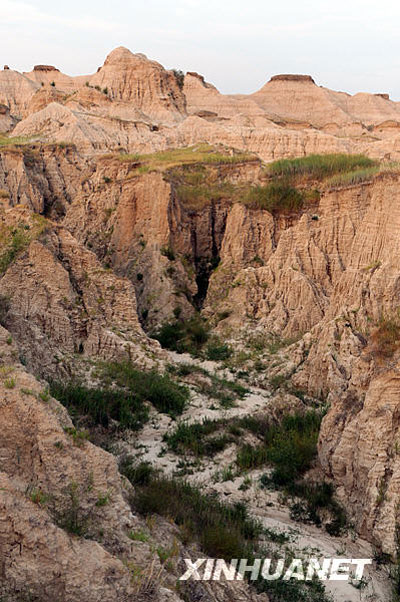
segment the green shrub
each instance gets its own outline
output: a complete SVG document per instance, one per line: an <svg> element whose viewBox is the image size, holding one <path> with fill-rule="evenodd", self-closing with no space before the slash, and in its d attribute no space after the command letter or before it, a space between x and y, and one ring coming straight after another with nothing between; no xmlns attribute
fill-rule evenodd
<svg viewBox="0 0 400 602"><path fill-rule="evenodd" d="M232 356L233 352L232 348L227 344L221 342L218 338L214 337L209 343L206 348L206 352L205 353L206 359L214 361L222 361L227 359Z"/></svg>
<svg viewBox="0 0 400 602"><path fill-rule="evenodd" d="M180 423L176 429L170 434L166 434L164 439L167 443L169 448L176 453L181 453L190 452L196 455L201 456L205 455L212 456L222 451L228 444L232 442L232 438L227 435L223 434L216 437L211 437L223 427L224 423L217 420L205 419L200 423L189 424L185 422Z"/></svg>
<svg viewBox="0 0 400 602"><path fill-rule="evenodd" d="M93 508L83 510L83 505L81 500L82 488L75 482L71 482L64 490L64 498L56 501L51 511L55 520L56 525L71 534L81 537L85 536L88 530L91 516Z"/></svg>
<svg viewBox="0 0 400 602"><path fill-rule="evenodd" d="M325 482L311 483L301 482L291 486L290 490L291 494L297 498L301 498L302 501L298 501L292 504L290 508L290 515L293 520L309 523L321 526L323 522L322 511L325 515L328 510L332 518L325 526L327 532L332 536L340 536L347 525L346 514L341 506L334 498L334 491L331 484Z"/></svg>
<svg viewBox="0 0 400 602"><path fill-rule="evenodd" d="M169 261L174 261L175 259L175 255L173 249L169 246L165 246L160 249L160 251L161 255L165 256Z"/></svg>
<svg viewBox="0 0 400 602"><path fill-rule="evenodd" d="M377 357L388 358L392 357L395 352L399 347L400 343L400 323L398 317L388 317L382 316L379 321L376 329L371 333L371 347L373 354L377 356Z"/></svg>
<svg viewBox="0 0 400 602"><path fill-rule="evenodd" d="M30 236L22 226L19 226L12 231L9 243L5 250L2 253L0 257L0 273L4 273L10 265L16 258L18 254L26 248L30 241Z"/></svg>
<svg viewBox="0 0 400 602"><path fill-rule="evenodd" d="M264 443L268 450L268 460L274 467L272 479L275 484L281 486L288 486L305 473L310 467L317 454L317 442L322 416L320 412L310 411L304 414L297 414L286 416L280 425L267 431L264 437Z"/></svg>
<svg viewBox="0 0 400 602"><path fill-rule="evenodd" d="M73 417L84 415L90 416L96 425L101 425L107 428L110 424L110 420L114 420L118 422L122 428L129 428L133 430L139 430L148 419L148 410L145 406L142 399L129 392L105 389L91 389L81 385L72 383L66 384L52 382L50 387L51 395L57 399L65 406L66 406Z"/></svg>
<svg viewBox="0 0 400 602"><path fill-rule="evenodd" d="M267 449L262 445L254 447L254 446L248 444L244 444L238 451L237 455L236 462L240 470L251 470L259 467L266 464L268 460L268 456Z"/></svg>
<svg viewBox="0 0 400 602"><path fill-rule="evenodd" d="M172 69L177 84L180 90L182 90L184 86L184 82L185 76L184 72L182 70L174 69Z"/></svg>
<svg viewBox="0 0 400 602"><path fill-rule="evenodd" d="M102 365L103 376L115 383L120 387L125 389L139 401L150 401L158 411L174 416L182 413L189 398L189 392L188 388L178 384L172 380L168 374L162 375L154 371L146 372L135 368L128 362L117 363L117 362Z"/></svg>
<svg viewBox="0 0 400 602"><path fill-rule="evenodd" d="M177 320L163 324L156 332L152 334L153 338L159 341L162 347L182 353L186 352L195 355L199 355L202 348L209 338L209 327L205 321L199 316L195 316L187 320Z"/></svg>
<svg viewBox="0 0 400 602"><path fill-rule="evenodd" d="M267 425L263 419L260 423L261 427L258 427L256 419L250 417L241 421L241 426L247 428L262 438L262 443L258 446L245 445L240 448L237 455L237 465L243 470L252 469L268 463L273 466L271 480L274 485L279 487L290 486L310 468L317 452L317 441L322 415L314 410L303 414L286 415L279 425Z"/></svg>
<svg viewBox="0 0 400 602"><path fill-rule="evenodd" d="M126 457L120 461L120 471L123 475L127 477L131 484L135 486L139 486L148 485L151 481L157 474L157 471L152 466L149 462L141 462L135 465L130 458Z"/></svg>
<svg viewBox="0 0 400 602"><path fill-rule="evenodd" d="M19 223L15 228L7 227L0 228L0 240L2 245L0 256L0 274L3 274L13 262L22 252L26 250L32 240L38 238L46 230L47 224L46 219L36 213L33 217L33 222L32 226L26 223Z"/></svg>

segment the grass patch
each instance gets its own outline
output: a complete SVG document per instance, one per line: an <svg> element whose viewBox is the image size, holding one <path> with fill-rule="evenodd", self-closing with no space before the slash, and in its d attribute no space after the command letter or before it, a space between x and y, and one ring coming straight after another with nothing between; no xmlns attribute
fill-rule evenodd
<svg viewBox="0 0 400 602"><path fill-rule="evenodd" d="M180 385L172 380L168 374L162 375L155 371L146 372L135 368L128 362L113 362L101 364L101 371L102 377L111 383L114 383L134 396L139 400L144 401L148 401L159 411L174 416L178 415L182 413L189 399L189 390L184 386Z"/></svg>
<svg viewBox="0 0 400 602"><path fill-rule="evenodd" d="M263 435L263 443L251 453L250 450L239 450L237 461L239 468L243 470L260 466L267 463L271 464L273 468L271 479L276 486L290 486L310 468L317 452L317 443L322 417L322 412L310 411L303 414L286 415L279 425L270 425Z"/></svg>
<svg viewBox="0 0 400 602"><path fill-rule="evenodd" d="M110 426L110 421L118 421L120 428L128 428L134 430L139 430L148 419L148 408L143 404L143 399L132 393L123 391L106 389L91 389L75 383L64 384L58 383L52 383L50 391L52 396L59 400L69 411L74 419L83 415L90 416L95 425L100 425L106 428Z"/></svg>
<svg viewBox="0 0 400 602"><path fill-rule="evenodd" d="M362 169L351 171L347 173L343 173L337 174L326 180L325 184L330 187L346 186L355 185L365 182L369 181L376 175L380 172L380 166L373 166Z"/></svg>
<svg viewBox="0 0 400 602"><path fill-rule="evenodd" d="M133 509L146 516L159 515L175 522L180 527L182 540L185 545L192 541L197 542L206 556L212 558L222 558L229 564L232 559L246 558L250 565L255 558L282 556L279 552L263 549L259 546L259 537L264 534L264 530L260 522L249 516L246 506L240 502L232 505L221 502L216 495L205 495L197 488L180 480L174 480L164 477L157 476L139 488L135 482L135 492L131 501ZM259 592L266 592L272 602L330 602L330 598L326 596L323 584L317 581L307 582L289 581L268 581L261 578L250 583ZM265 533L270 539L275 539L275 545L285 545L285 538ZM124 474L129 478L129 472Z"/></svg>
<svg viewBox="0 0 400 602"><path fill-rule="evenodd" d="M236 463L241 471L245 471L255 469L266 464L268 461L268 451L263 445L253 446L245 443L238 451L236 459Z"/></svg>
<svg viewBox="0 0 400 602"><path fill-rule="evenodd" d="M189 353L196 356L199 356L202 348L209 339L209 325L199 316L195 316L187 320L178 319L164 324L155 332L151 336L160 342L162 347L181 353Z"/></svg>
<svg viewBox="0 0 400 602"><path fill-rule="evenodd" d="M263 209L271 212L300 210L306 201L319 201L319 195L318 191L302 190L298 189L289 182L276 180L262 186L253 186L248 183L234 183L223 179L219 173L202 165L194 165L176 168L168 171L168 179L174 184L177 195L181 203L189 210L200 210L214 201L241 202L254 209Z"/></svg>
<svg viewBox="0 0 400 602"><path fill-rule="evenodd" d="M16 227L12 227L3 225L0 229L0 274L4 273L19 255L25 251L29 245L31 241L36 239L46 230L47 224L47 220L40 215L34 215L32 226L26 223L20 222Z"/></svg>
<svg viewBox="0 0 400 602"><path fill-rule="evenodd" d="M169 371L174 374L183 378L190 376L195 376L195 382L191 378L191 382L200 393L210 398L218 400L223 407L232 407L234 403L237 399L242 399L249 391L239 383L235 381L231 381L220 377L215 374L211 374L203 368L192 364L185 363L178 366L173 365L169 366Z"/></svg>
<svg viewBox="0 0 400 602"><path fill-rule="evenodd" d="M157 477L141 488L136 488L132 502L135 509L143 515L157 514L173 520L179 526L183 528L187 538L199 541L204 552L213 558L223 558L229 561L234 558L251 558L255 541L262 531L261 525L255 520L250 518L244 505L239 503L230 506L220 503L216 496L202 494L198 488L181 481L176 481L163 477Z"/></svg>
<svg viewBox="0 0 400 602"><path fill-rule="evenodd" d="M214 201L232 200L235 196L235 189L234 185L228 182L222 182L213 184L205 183L198 185L180 184L177 188L177 194L180 201L186 208L193 211L200 210Z"/></svg>
<svg viewBox="0 0 400 602"><path fill-rule="evenodd" d="M279 210L292 211L297 211L303 208L306 196L305 192L297 189L289 184L278 182L273 182L265 186L256 186L251 188L243 198L243 202L252 208L266 210L273 213Z"/></svg>
<svg viewBox="0 0 400 602"><path fill-rule="evenodd" d="M241 419L237 426L248 430L261 439L262 443L255 446L246 444L241 446L238 451L236 460L239 470L244 471L253 470L265 465L271 465L272 473L263 475L261 482L263 487L283 490L286 495L292 498L291 508L291 517L295 520L311 523L321 526L328 512L330 519L324 526L330 535L339 535L346 526L346 515L342 508L334 498L334 492L332 486L326 483L308 483L302 478L306 471L310 469L317 454L317 442L323 413L315 411L310 411L303 414L286 415L281 423L270 425L266 419L258 419L254 417L248 417Z"/></svg>
<svg viewBox="0 0 400 602"><path fill-rule="evenodd" d="M233 350L228 344L221 342L218 337L213 337L211 341L208 344L205 351L205 356L207 360L218 361L223 361L228 359L233 355Z"/></svg>
<svg viewBox="0 0 400 602"><path fill-rule="evenodd" d="M372 333L370 338L372 353L378 357L383 358L391 358L395 352L399 348L400 340L400 325L399 320L395 317L388 317L382 316L379 321L376 329Z"/></svg>
<svg viewBox="0 0 400 602"><path fill-rule="evenodd" d="M316 154L304 157L292 159L282 159L269 164L266 168L268 175L275 177L305 177L315 180L321 180L331 176L361 169L376 167L379 163L363 155L335 154L320 155Z"/></svg>
<svg viewBox="0 0 400 602"><path fill-rule="evenodd" d="M331 520L324 525L328 533L332 536L339 536L347 524L346 514L341 506L334 498L334 491L333 486L329 483L324 482L320 483L308 483L303 482L291 485L291 496L302 499L292 504L290 508L290 515L292 519L306 523L312 523L319 527L323 524L323 517L328 510Z"/></svg>
<svg viewBox="0 0 400 602"><path fill-rule="evenodd" d="M32 138L26 137L8 137L0 134L0 148L12 146L25 145L31 142L32 142Z"/></svg>
<svg viewBox="0 0 400 602"><path fill-rule="evenodd" d="M232 436L222 433L217 436L213 436L225 426L226 422L218 420L205 419L200 423L189 424L185 422L180 423L176 429L171 434L167 434L163 437L170 449L176 453L180 454L189 452L197 456L212 456L224 450L233 440Z"/></svg>
<svg viewBox="0 0 400 602"><path fill-rule="evenodd" d="M226 149L222 147L218 148L212 146L206 143L202 143L191 147L171 149L150 154L121 154L119 157L121 161L133 161L138 163L138 166L146 167L151 171L163 171L177 166L197 164L213 164L217 165L222 164L234 164L257 159L255 155Z"/></svg>
<svg viewBox="0 0 400 602"><path fill-rule="evenodd" d="M126 429L139 430L148 419L149 411L144 402L149 401L159 411L174 416L181 414L189 398L189 389L175 382L167 375L161 375L154 371L147 372L136 369L129 363L115 363L105 363L100 365L100 376L106 385L104 388L89 388L79 383L72 383L63 384L55 382L51 383L50 394L67 407L73 418L89 416L95 425L99 425L105 428L109 427L112 421L117 421L119 428ZM116 384L119 388L112 387Z"/></svg>
<svg viewBox="0 0 400 602"><path fill-rule="evenodd" d="M131 484L138 487L148 485L158 474L157 470L153 468L149 462L141 462L138 464L134 464L129 457L126 457L121 460L119 468L121 473L131 482Z"/></svg>

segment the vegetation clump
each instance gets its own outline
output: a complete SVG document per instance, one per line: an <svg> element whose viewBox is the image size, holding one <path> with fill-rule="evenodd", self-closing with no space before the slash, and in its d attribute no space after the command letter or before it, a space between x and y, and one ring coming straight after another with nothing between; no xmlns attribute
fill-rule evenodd
<svg viewBox="0 0 400 602"><path fill-rule="evenodd" d="M291 159L282 159L269 164L266 168L268 175L275 177L305 177L315 180L322 180L333 175L353 172L356 170L374 167L378 167L378 162L363 155L339 154L333 154L319 155L315 154L299 158Z"/></svg>
<svg viewBox="0 0 400 602"><path fill-rule="evenodd" d="M185 76L184 72L182 70L174 69L172 69L177 84L180 90L182 90L184 86L184 82Z"/></svg>
<svg viewBox="0 0 400 602"><path fill-rule="evenodd" d="M246 161L253 161L257 159L254 154L235 151L229 151L223 147L217 148L206 143L203 143L190 147L171 149L150 154L122 154L118 157L123 161L132 161L138 164L138 167L147 167L149 171L164 171L171 168L184 165L203 164L208 165L212 164L217 165L222 164L234 164Z"/></svg>
<svg viewBox="0 0 400 602"><path fill-rule="evenodd" d="M31 143L31 138L25 137L8 137L1 134L0 135L0 148L3 147L10 147L28 144L30 141Z"/></svg>
<svg viewBox="0 0 400 602"><path fill-rule="evenodd" d="M162 347L181 353L190 353L198 357L201 350L209 338L209 325L199 316L197 315L187 320L178 319L163 324L157 331L152 334L153 338L159 341Z"/></svg>
<svg viewBox="0 0 400 602"><path fill-rule="evenodd" d="M206 348L205 353L206 359L213 361L223 361L228 359L232 356L233 352L232 348L226 343L221 342L218 337L213 337L208 344Z"/></svg>
<svg viewBox="0 0 400 602"><path fill-rule="evenodd" d="M77 418L81 416L89 416L95 425L100 425L106 428L110 426L110 421L116 421L121 428L128 428L134 430L139 430L148 419L148 409L144 404L142 399L137 396L126 391L114 390L108 389L88 388L80 384L72 383L68 384L52 383L51 388L51 394L67 407L73 418Z"/></svg>
<svg viewBox="0 0 400 602"><path fill-rule="evenodd" d="M257 186L250 188L243 200L245 204L253 208L262 209L266 210L272 213L278 210L297 211L303 207L306 196L305 192L297 189L289 184L281 182L273 182L265 186Z"/></svg>
<svg viewBox="0 0 400 602"><path fill-rule="evenodd" d="M263 440L259 447L245 446L238 450L237 463L240 469L247 470L269 463L274 467L271 479L276 485L283 486L289 485L301 476L309 469L317 451L316 447L322 416L321 412L311 411L303 414L299 413L285 416L279 425L269 425L263 433L259 433ZM254 433L257 428L257 423L248 418L248 423Z"/></svg>
<svg viewBox="0 0 400 602"><path fill-rule="evenodd" d="M183 453L190 452L197 456L212 456L224 450L228 444L233 441L233 437L223 433L215 436L224 426L224 421L205 419L200 423L196 423L190 424L186 422L180 423L176 429L170 434L165 434L164 439L167 443L169 448L176 453Z"/></svg>
<svg viewBox="0 0 400 602"><path fill-rule="evenodd" d="M291 511L291 517L295 520L314 523L318 526L322 525L324 516L328 513L331 519L325 523L326 530L332 535L339 535L346 526L347 522L345 513L340 505L334 498L333 487L327 483L311 483L304 480L303 476L311 467L317 453L317 441L323 413L315 411L311 411L302 414L298 413L286 416L280 424L269 425L263 420L258 420L254 417L247 417L241 421L241 426L248 429L263 440L259 446L244 445L239 448L236 461L240 470L251 470L267 464L272 466L272 472L261 477L261 484L265 487L283 490L286 495L292 498Z"/></svg>
<svg viewBox="0 0 400 602"><path fill-rule="evenodd" d="M142 487L136 487L132 502L135 510L145 515L157 514L171 519L183 529L187 538L199 541L204 552L215 558L223 558L229 561L234 558L251 558L255 541L262 531L261 525L255 520L249 517L245 506L239 502L231 506L223 504L213 495L204 495L196 487L184 482L158 476Z"/></svg>
<svg viewBox="0 0 400 602"><path fill-rule="evenodd" d="M32 224L21 222L14 227L4 225L0 227L0 274L3 274L19 255L26 250L32 240L36 239L46 230L47 224L46 219L38 215L33 215Z"/></svg>
<svg viewBox="0 0 400 602"><path fill-rule="evenodd" d="M100 366L100 376L105 385L101 388L89 388L79 383L72 382L65 384L55 382L51 383L50 394L57 399L67 407L74 418L89 416L95 425L100 425L106 428L110 426L111 421L115 421L121 429L139 430L148 419L149 412L145 402L150 402L159 411L174 416L181 414L189 398L189 390L185 387L172 380L168 374L161 375L155 371L146 372L138 369L128 362L118 363L105 363Z"/></svg>
<svg viewBox="0 0 400 602"><path fill-rule="evenodd" d="M81 486L76 482L72 480L64 490L64 495L62 499L54 500L53 499L49 509L54 518L56 525L71 534L79 537L83 537L87 535L93 515L94 507L85 507L82 500L82 496L87 494L87 488Z"/></svg>
<svg viewBox="0 0 400 602"><path fill-rule="evenodd" d="M185 387L173 381L168 374L160 374L154 370L149 372L137 369L129 362L114 362L102 364L102 376L111 383L115 383L119 387L128 391L142 401L148 400L159 411L174 416L178 415L182 413L189 398L189 390Z"/></svg>
<svg viewBox="0 0 400 602"><path fill-rule="evenodd" d="M381 171L380 166L375 166L367 168L360 169L346 173L338 174L326 180L326 185L332 187L347 186L356 185L370 180Z"/></svg>
<svg viewBox="0 0 400 602"><path fill-rule="evenodd" d="M183 363L178 366L171 365L168 369L171 373L183 378L190 376L191 378L190 382L200 393L210 398L218 400L222 407L228 408L233 406L234 402L238 399L243 399L248 392L246 388L236 381L222 378L215 374L210 373L202 367L187 363Z"/></svg>
<svg viewBox="0 0 400 602"><path fill-rule="evenodd" d="M390 317L382 316L379 321L376 329L371 333L371 343L372 353L378 357L387 359L393 356L393 355L400 345L400 323L398 318L394 316Z"/></svg>

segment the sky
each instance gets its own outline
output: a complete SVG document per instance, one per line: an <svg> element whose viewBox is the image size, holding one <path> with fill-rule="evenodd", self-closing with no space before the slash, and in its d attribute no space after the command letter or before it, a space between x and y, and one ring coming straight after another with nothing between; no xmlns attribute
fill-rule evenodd
<svg viewBox="0 0 400 602"><path fill-rule="evenodd" d="M49 0L0 0L0 68L5 64L18 71L28 71L36 64L52 64L68 75L89 74L95 72L110 51L118 46L125 46L133 52L143 53L167 67L200 72L223 93L251 93L260 88L272 75L282 73L300 73L312 75L317 83L330 88L350 92L389 93L392 99L400 101L400 2L393 0L336 0L328 3L323 0L178 0L111 0L53 2Z"/></svg>

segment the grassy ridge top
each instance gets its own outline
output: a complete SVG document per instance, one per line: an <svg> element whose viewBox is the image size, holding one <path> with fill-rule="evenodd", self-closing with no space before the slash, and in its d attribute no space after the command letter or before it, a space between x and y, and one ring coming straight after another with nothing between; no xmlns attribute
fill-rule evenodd
<svg viewBox="0 0 400 602"><path fill-rule="evenodd" d="M347 173L356 170L380 166L378 162L363 155L333 154L326 155L310 155L303 157L292 159L281 159L267 165L266 170L267 174L273 177L286 177L307 176L316 180L321 180L339 173Z"/></svg>
<svg viewBox="0 0 400 602"><path fill-rule="evenodd" d="M234 164L244 162L257 160L256 155L249 153L237 151L223 147L215 147L206 143L202 143L191 147L172 149L149 154L121 154L118 158L122 161L129 161L137 162L139 170L143 173L147 171L164 171L178 166L200 164L216 165L221 164Z"/></svg>
<svg viewBox="0 0 400 602"><path fill-rule="evenodd" d="M292 159L282 159L269 164L265 167L265 172L269 178L277 179L296 186L305 187L310 182L321 184L326 189L341 186L348 186L360 184L372 180L374 176L383 173L400 173L400 164L395 162L381 162L360 154L355 155L343 154L328 154L326 155L313 155Z"/></svg>
<svg viewBox="0 0 400 602"><path fill-rule="evenodd" d="M322 190L327 190L334 187L355 185L371 181L373 177L381 173L400 173L400 165L395 163L381 163L363 155L330 154L326 155L310 155L306 157L279 160L264 166L260 171L258 182L231 182L214 170L210 170L208 163L176 165L168 171L168 178L175 183L177 194L183 205L190 210L197 210L214 201L240 202L252 208L266 210L272 213L300 211L304 207L318 203Z"/></svg>
<svg viewBox="0 0 400 602"><path fill-rule="evenodd" d="M4 147L15 146L25 145L30 143L31 141L32 143L32 138L24 137L8 137L4 135L0 134L0 148Z"/></svg>

